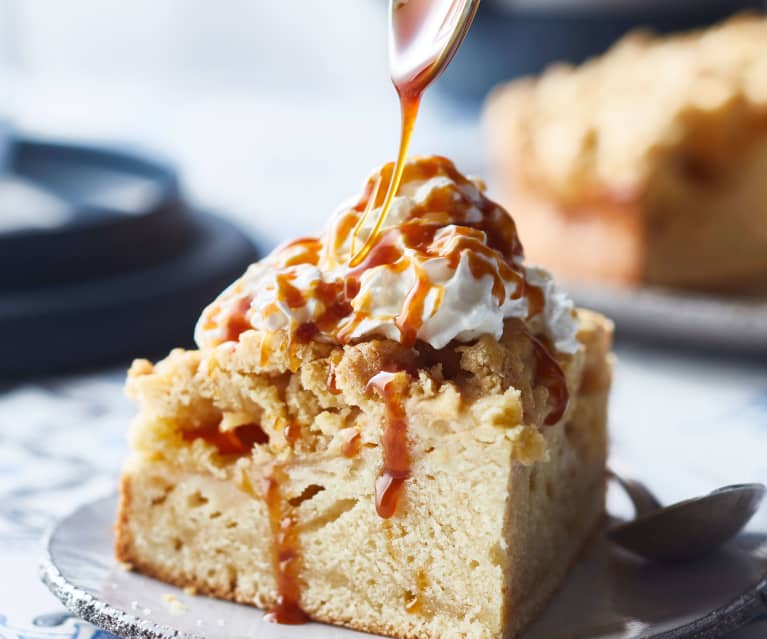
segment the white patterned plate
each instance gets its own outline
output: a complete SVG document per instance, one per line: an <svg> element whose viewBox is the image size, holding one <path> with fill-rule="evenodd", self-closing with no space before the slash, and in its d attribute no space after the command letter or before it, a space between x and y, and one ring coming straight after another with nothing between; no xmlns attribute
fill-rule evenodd
<svg viewBox="0 0 767 639"><path fill-rule="evenodd" d="M718 637L767 611L767 533L742 534L735 542L711 557L691 563L671 566L645 565L608 546L602 535L591 545L541 619L526 632L523 639L669 639ZM370 635L325 625L281 626L265 622L261 610L207 598L186 595L183 591L119 567L114 560L112 549L116 500L114 496L89 503L62 521L49 535L41 571L42 580L69 610L98 626L126 638L159 639L187 639L202 637L209 639L262 638L267 639L351 639Z"/></svg>

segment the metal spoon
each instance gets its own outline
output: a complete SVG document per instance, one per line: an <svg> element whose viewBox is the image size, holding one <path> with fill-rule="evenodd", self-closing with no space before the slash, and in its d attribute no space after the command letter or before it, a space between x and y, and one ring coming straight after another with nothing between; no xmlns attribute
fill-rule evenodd
<svg viewBox="0 0 767 639"><path fill-rule="evenodd" d="M389 60L392 79L398 90L405 84L411 90L422 90L443 71L453 58L468 32L479 5L479 0L390 0Z"/></svg>
<svg viewBox="0 0 767 639"><path fill-rule="evenodd" d="M365 211L358 223L353 236L351 266L359 266L372 249L378 238L402 179L408 150L423 93L447 66L454 57L467 34L478 9L480 0L390 0L389 39L389 63L392 80L400 100L402 115L401 137L397 159L380 211L367 239L358 252L356 248L356 240L369 211ZM376 201L374 195L369 202Z"/></svg>
<svg viewBox="0 0 767 639"><path fill-rule="evenodd" d="M611 477L622 487L634 505L636 516L634 520L614 526L606 533L609 539L620 546L652 561L681 561L698 557L715 549L736 535L748 522L758 509L765 493L765 485L757 483L726 486L707 495L682 501L663 508L658 500L641 482L622 478L611 472Z"/></svg>

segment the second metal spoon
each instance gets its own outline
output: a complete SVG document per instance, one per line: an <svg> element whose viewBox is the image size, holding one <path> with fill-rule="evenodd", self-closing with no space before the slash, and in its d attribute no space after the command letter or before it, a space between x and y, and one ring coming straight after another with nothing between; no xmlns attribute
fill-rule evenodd
<svg viewBox="0 0 767 639"><path fill-rule="evenodd" d="M636 513L636 519L615 526L607 532L609 540L651 561L679 561L695 558L715 549L736 535L748 522L758 509L765 493L765 486L757 483L726 486L703 496L686 500L663 508L656 498L640 481L621 478L612 472L612 477L625 491L633 503Z"/></svg>

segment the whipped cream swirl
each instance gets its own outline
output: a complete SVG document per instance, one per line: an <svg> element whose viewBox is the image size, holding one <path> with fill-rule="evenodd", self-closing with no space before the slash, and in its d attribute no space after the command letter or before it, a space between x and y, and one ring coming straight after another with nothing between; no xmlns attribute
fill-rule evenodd
<svg viewBox="0 0 767 639"><path fill-rule="evenodd" d="M352 256L366 240L379 210L392 169L389 164L371 177L361 200L336 212L320 238L305 238L286 244L250 268L205 310L196 327L195 338L201 348L234 340L247 328L266 331L310 329L310 338L346 344L376 335L411 345L418 339L439 350L454 340L466 342L486 333L500 339L506 318L527 320L534 331L544 334L558 352L573 353L580 347L576 337L578 327L572 302L557 288L545 270L525 267L514 223L505 210L484 196L480 185L462 176L448 160L434 156L408 162L400 189L373 249L359 265L351 267Z"/></svg>

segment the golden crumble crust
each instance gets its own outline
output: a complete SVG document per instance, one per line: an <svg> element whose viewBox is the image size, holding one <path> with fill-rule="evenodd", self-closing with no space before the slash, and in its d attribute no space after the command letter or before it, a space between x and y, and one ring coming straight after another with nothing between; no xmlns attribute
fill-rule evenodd
<svg viewBox="0 0 767 639"><path fill-rule="evenodd" d="M184 448L178 434L217 426L224 432L245 424L257 423L269 441L263 452L273 454L320 450L335 442L336 448L354 435L347 432L361 411L370 414L370 428L362 440L376 441L383 408L379 399L367 386L373 376L385 368L409 371L408 405L428 400L443 408L446 415L480 411L478 422L492 414L505 415L505 427L522 424L535 430L542 425L549 410L549 389L534 378L534 354L530 337L520 320L508 319L501 340L486 336L467 344L456 343L438 351L422 344L410 349L390 340L378 339L342 346L313 342L291 346L287 334L271 334L269 339L282 339L281 345L262 355L263 333L253 330L242 333L240 341L200 351L176 349L164 360L154 365L145 360L135 360L129 371L126 392L141 405L137 423L153 422L155 430L165 428L168 437L159 437L177 448ZM584 364L582 352L572 356L558 356L572 394L576 392ZM288 442L288 428L293 428L296 441ZM585 323L590 315L582 311Z"/></svg>

